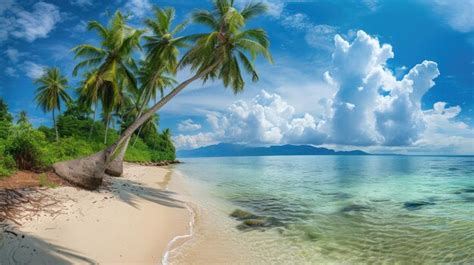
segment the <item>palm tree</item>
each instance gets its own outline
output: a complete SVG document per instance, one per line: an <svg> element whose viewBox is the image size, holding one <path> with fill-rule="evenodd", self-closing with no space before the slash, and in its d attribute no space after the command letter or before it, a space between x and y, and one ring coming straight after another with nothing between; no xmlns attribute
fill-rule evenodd
<svg viewBox="0 0 474 265"><path fill-rule="evenodd" d="M23 111L20 112L18 116L17 124L25 124L29 123L27 115L27 112L23 110Z"/></svg>
<svg viewBox="0 0 474 265"><path fill-rule="evenodd" d="M166 8L162 9L158 7L154 7L154 18L145 20L148 30L153 34L145 37L145 47L147 51L147 55L140 70L140 80L142 84L141 94L139 99L141 102L139 112L137 118L143 113L144 106L148 105L150 100L154 99L156 104L157 92L163 97L165 87L170 87L176 83L172 76L176 74L178 63L179 50L188 47L188 37L184 36L178 37L174 36L180 32L187 26L187 21L179 24L172 28L173 21L175 17L175 10L172 8ZM137 135L139 136L143 126L140 126ZM133 145L136 143L137 137Z"/></svg>
<svg viewBox="0 0 474 265"><path fill-rule="evenodd" d="M107 118L105 122L107 128L109 124L112 111L120 103L124 88L133 90L137 88L137 82L134 75L138 68L132 56L134 51L141 49L139 42L140 38L144 31L133 28L126 24L126 19L120 12L116 12L110 21L107 28L96 21L89 22L88 29L97 31L101 41L100 47L88 44L83 44L73 48L76 58L81 57L83 60L77 64L73 71L75 77L81 69L88 70L80 94L85 96L84 102L92 104L100 100L104 114ZM106 142L106 133L104 142Z"/></svg>
<svg viewBox="0 0 474 265"><path fill-rule="evenodd" d="M97 112L98 108L99 98L97 87L98 86L88 85L87 80L91 80L91 76L94 75L94 71L90 72L84 73L84 80L81 81L79 85L76 89L76 93L78 96L77 104L83 108L91 109L93 105L92 120L91 126L89 130L88 140L90 140L92 136L93 131L95 124Z"/></svg>
<svg viewBox="0 0 474 265"><path fill-rule="evenodd" d="M37 103L42 109L45 113L52 111L53 122L55 130L56 138L56 142L59 138L59 136L56 124L55 114L55 110L60 111L61 107L61 101L65 102L69 102L71 99L66 90L68 83L67 78L61 75L59 68L49 68L40 78L35 81L36 84L40 85L36 91L36 95L35 99Z"/></svg>
<svg viewBox="0 0 474 265"><path fill-rule="evenodd" d="M200 79L205 82L210 79L217 79L222 80L225 87L231 87L235 94L242 91L245 84L240 70L241 66L251 75L253 81L258 81L258 75L253 64L258 54L262 55L272 63L271 56L269 52L269 41L266 32L262 29L245 29L245 22L265 12L267 7L261 3L251 3L247 5L240 11L233 7L233 0L214 0L214 8L210 11L198 11L193 14L193 21L207 26L211 29L210 33L193 35L187 38L194 40L193 47L186 53L178 64L178 67L189 67L195 72L193 76L181 83L168 94L132 123L122 134L116 142L103 151L80 161L75 161L60 163L55 167L58 174L89 188L96 188L101 182L104 172L111 162L116 158L126 145L130 136L145 122L153 116L157 111L191 83ZM86 179L76 177L93 174L93 178ZM71 168L71 164L82 164L83 166Z"/></svg>

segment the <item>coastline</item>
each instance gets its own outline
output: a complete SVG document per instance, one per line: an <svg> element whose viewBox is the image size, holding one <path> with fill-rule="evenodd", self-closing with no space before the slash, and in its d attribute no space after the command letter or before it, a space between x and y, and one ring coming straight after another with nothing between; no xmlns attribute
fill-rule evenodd
<svg viewBox="0 0 474 265"><path fill-rule="evenodd" d="M124 167L124 178L107 178L104 187L94 192L82 190L71 187L62 187L41 191L49 196L58 200L61 204L54 206L56 214L39 213L30 220L21 220L21 226L11 226L7 229L14 233L3 233L0 243L0 264L30 263L41 264L102 263L100 264L121 263L150 264L167 263L166 257L190 232L190 220L194 219L193 215L185 201L185 196L180 193L182 183L176 185L171 177L172 169L156 167L149 167L126 163Z"/></svg>

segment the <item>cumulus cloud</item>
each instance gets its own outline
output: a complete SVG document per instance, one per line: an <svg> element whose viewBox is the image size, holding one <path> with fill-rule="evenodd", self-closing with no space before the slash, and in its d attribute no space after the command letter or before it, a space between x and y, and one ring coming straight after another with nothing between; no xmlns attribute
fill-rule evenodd
<svg viewBox="0 0 474 265"><path fill-rule="evenodd" d="M314 117L307 113L301 117L295 116L295 108L282 99L280 95L272 93L262 90L257 96L248 101L241 100L231 104L226 113L214 112L207 113L207 121L213 130L213 132L207 133L200 133L193 135L178 135L174 140L178 148L183 149L201 145L212 142L230 142L246 144L274 144L290 142L293 143L322 143L325 135L319 132L324 125L324 122L317 122Z"/></svg>
<svg viewBox="0 0 474 265"><path fill-rule="evenodd" d="M0 40L6 40L10 36L26 40L26 41L31 42L39 38L46 38L50 32L54 29L56 25L61 19L59 8L55 5L43 2L38 2L33 5L31 11L26 10L20 6L16 5L14 1L9 0L4 3L0 4Z"/></svg>
<svg viewBox="0 0 474 265"><path fill-rule="evenodd" d="M22 64L22 69L27 76L32 79L37 79L41 77L45 72L45 70L46 66L35 63L30 61L27 61Z"/></svg>
<svg viewBox="0 0 474 265"><path fill-rule="evenodd" d="M390 45L386 44L381 45L377 39L370 36L362 31L358 31L355 40L350 43L337 34L335 38L335 48L330 69L325 75L328 83L337 86L338 90L333 101L332 108L334 113L330 120L331 124L331 141L337 144L362 145L383 145L392 146L409 145L418 139L425 127L420 103L422 97L434 84L434 80L439 74L437 63L430 61L425 61L412 68L401 80L397 80L386 64L387 60L393 58L394 54Z"/></svg>
<svg viewBox="0 0 474 265"><path fill-rule="evenodd" d="M178 130L181 131L193 131L201 129L202 126L200 124L196 123L191 119L186 119L178 124Z"/></svg>
<svg viewBox="0 0 474 265"><path fill-rule="evenodd" d="M200 133L192 135L185 135L181 134L177 136L173 137L173 141L178 149L192 149L217 143L219 142L216 138L215 134L210 132L204 133L200 132Z"/></svg>

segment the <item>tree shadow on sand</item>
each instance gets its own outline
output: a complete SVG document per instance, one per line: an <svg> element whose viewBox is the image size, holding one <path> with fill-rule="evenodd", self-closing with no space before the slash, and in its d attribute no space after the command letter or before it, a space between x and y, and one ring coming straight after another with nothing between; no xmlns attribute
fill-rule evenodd
<svg viewBox="0 0 474 265"><path fill-rule="evenodd" d="M125 179L115 178L110 182L108 189L120 200L138 209L137 199L144 199L164 206L178 208L185 208L183 201L172 198L177 194L167 190L148 187L141 183Z"/></svg>
<svg viewBox="0 0 474 265"><path fill-rule="evenodd" d="M59 265L68 264L98 264L93 260L88 258L70 249L56 245L52 243L28 234L22 233L13 229L5 228L0 231L0 264L10 265L19 264L55 264Z"/></svg>

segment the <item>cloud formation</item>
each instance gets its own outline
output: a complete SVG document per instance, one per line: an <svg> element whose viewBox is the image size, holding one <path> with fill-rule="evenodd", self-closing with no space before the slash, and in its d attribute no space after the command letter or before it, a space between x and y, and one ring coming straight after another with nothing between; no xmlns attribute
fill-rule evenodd
<svg viewBox="0 0 474 265"><path fill-rule="evenodd" d="M218 141L239 143L246 144L274 144L290 142L293 143L322 143L325 136L318 131L323 124L317 123L312 115L307 113L301 116L295 115L295 108L290 105L277 94L272 93L262 90L259 94L249 101L240 100L230 105L226 113L214 112L207 113L207 120L213 131L208 133L200 133L193 135L179 135L174 138L177 147L182 149L195 147Z"/></svg>
<svg viewBox="0 0 474 265"><path fill-rule="evenodd" d="M26 75L30 78L34 80L40 78L45 72L45 70L46 66L42 65L29 61L25 61L21 66L22 69Z"/></svg>
<svg viewBox="0 0 474 265"><path fill-rule="evenodd" d="M461 32L472 32L474 29L474 0L462 0L458 1L446 0L435 0L427 3L433 6L434 10L439 14L441 18L445 20L445 22L455 30Z"/></svg>
<svg viewBox="0 0 474 265"><path fill-rule="evenodd" d="M420 102L422 97L434 84L433 79L439 75L437 64L431 61L425 61L415 66L399 82L386 65L387 60L393 58L394 54L390 45L386 44L380 45L379 41L362 31L358 31L355 40L350 43L337 34L335 38L335 49L333 55L333 60L329 71L325 73L327 82L336 86L338 91L333 101L332 107L334 114L331 120L331 141L338 144L358 145L360 146L376 144L394 146L411 144L418 138L424 127ZM382 92L389 93L384 97Z"/></svg>
<svg viewBox="0 0 474 265"><path fill-rule="evenodd" d="M0 4L0 41L3 41L7 39L11 36L31 42L39 38L46 38L50 32L54 29L56 25L61 19L59 8L55 5L43 2L38 2L33 5L31 11L28 11L18 5L12 0L7 0Z"/></svg>
<svg viewBox="0 0 474 265"><path fill-rule="evenodd" d="M294 14L286 14L283 16L281 16L281 23L284 27L295 30L302 31L305 33L305 39L308 44L309 45L314 48L320 48L326 50L331 50L333 46L332 43L333 38L336 33L337 28L329 25L319 24L319 25L312 23L307 15L300 13Z"/></svg>
<svg viewBox="0 0 474 265"><path fill-rule="evenodd" d="M423 111L421 107L421 99L435 84L434 80L440 75L437 63L426 60L414 66L403 76L398 78L388 66L386 62L394 57L392 46L388 44L381 44L378 39L369 35L363 31L358 31L352 43L337 35L334 39L334 50L331 63L324 75L327 85L333 87L336 92L313 103L318 113L311 112L298 114L296 107L290 104L278 94L264 91L252 99L236 101L223 112L209 112L206 116L212 131L197 133L193 135L179 135L173 139L179 149L193 148L218 142L229 142L253 145L284 144L284 143L347 146L353 146L367 148L378 147L387 149L394 148L403 148L416 151L424 148L433 152L450 149L452 153L457 149L473 152L473 146L462 149L463 142L472 142L473 130L467 124L454 120L462 109L458 106L446 107L447 103L437 102L432 109Z"/></svg>
<svg viewBox="0 0 474 265"><path fill-rule="evenodd" d="M202 126L200 124L196 123L191 119L186 119L178 124L178 130L181 131L193 131L201 129Z"/></svg>

